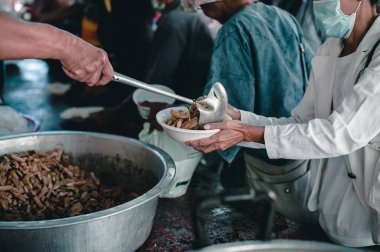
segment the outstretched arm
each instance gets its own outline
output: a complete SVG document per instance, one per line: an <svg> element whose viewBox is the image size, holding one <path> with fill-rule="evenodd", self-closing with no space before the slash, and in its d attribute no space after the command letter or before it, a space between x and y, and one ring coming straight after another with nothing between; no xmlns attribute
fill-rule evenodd
<svg viewBox="0 0 380 252"><path fill-rule="evenodd" d="M0 43L0 60L5 59L37 58L44 59L55 59L61 62L63 70L70 78L93 85L103 85L108 83L112 78L113 74L113 70L106 53L102 50L91 45L79 38L69 33L46 24L25 22L21 20L14 18L3 12L0 12L0 32L1 36Z"/></svg>

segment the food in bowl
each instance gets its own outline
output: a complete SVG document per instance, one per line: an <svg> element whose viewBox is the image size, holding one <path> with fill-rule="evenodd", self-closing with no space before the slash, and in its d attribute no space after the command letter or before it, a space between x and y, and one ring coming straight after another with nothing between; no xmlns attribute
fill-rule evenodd
<svg viewBox="0 0 380 252"><path fill-rule="evenodd" d="M219 129L207 130L178 128L167 124L168 120L172 115L171 111L173 110L178 111L182 110L183 111L187 111L188 109L187 107L182 106L178 107L164 109L157 113L156 117L157 121L163 129L167 135L168 135L175 140L181 142L185 142L209 137L215 134L220 131Z"/></svg>
<svg viewBox="0 0 380 252"><path fill-rule="evenodd" d="M64 154L62 150L58 149L50 152L35 152L33 151L7 155L0 158L0 221L21 221L44 220L68 217L80 215L98 211L113 207L138 197L135 193L126 193L123 187L114 185L110 186L101 182L93 172L88 172L83 170L79 167L71 164L69 156Z"/></svg>
<svg viewBox="0 0 380 252"><path fill-rule="evenodd" d="M178 128L194 130L198 130L199 128L199 119L200 113L195 104L195 103L189 107L188 111L184 111L181 109L182 110L171 109L170 114L171 112L171 117L168 118L166 122L169 126L172 126Z"/></svg>

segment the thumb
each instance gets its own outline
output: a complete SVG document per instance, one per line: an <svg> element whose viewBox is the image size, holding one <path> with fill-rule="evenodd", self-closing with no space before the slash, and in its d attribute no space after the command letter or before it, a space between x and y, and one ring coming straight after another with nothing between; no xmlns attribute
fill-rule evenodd
<svg viewBox="0 0 380 252"><path fill-rule="evenodd" d="M204 124L204 129L206 130L210 130L211 129L211 125L210 124L206 124L205 126Z"/></svg>
<svg viewBox="0 0 380 252"><path fill-rule="evenodd" d="M227 114L224 114L223 117L223 121L229 121L233 120L231 116Z"/></svg>

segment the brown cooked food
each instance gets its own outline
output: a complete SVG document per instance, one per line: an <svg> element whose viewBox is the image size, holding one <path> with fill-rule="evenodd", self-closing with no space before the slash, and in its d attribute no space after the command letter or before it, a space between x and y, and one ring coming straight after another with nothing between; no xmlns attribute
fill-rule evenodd
<svg viewBox="0 0 380 252"><path fill-rule="evenodd" d="M20 221L43 220L69 217L89 213L106 209L126 202L138 196L133 193L127 194L121 186L108 187L101 183L94 173L82 170L77 166L71 165L69 156L63 153L61 149L50 152L25 152L16 154L6 155L0 158L0 220L13 221Z"/></svg>
<svg viewBox="0 0 380 252"><path fill-rule="evenodd" d="M186 129L197 130L199 129L199 119L200 113L195 104L195 103L189 107L188 111L183 111L181 110L177 111L173 109L171 111L171 116L167 119L166 124L167 124L174 127Z"/></svg>

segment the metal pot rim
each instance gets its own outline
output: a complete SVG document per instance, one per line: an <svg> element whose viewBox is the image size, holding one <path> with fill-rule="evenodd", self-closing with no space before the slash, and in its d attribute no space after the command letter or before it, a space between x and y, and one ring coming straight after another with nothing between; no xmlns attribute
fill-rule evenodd
<svg viewBox="0 0 380 252"><path fill-rule="evenodd" d="M173 179L175 174L175 164L168 154L154 146L143 143L135 139L109 134L78 131L47 131L45 132L19 134L10 136L0 137L0 141L19 138L55 135L90 135L96 137L111 139L119 141L132 142L137 145L141 145L148 149L162 160L166 168L162 177L154 187L142 195L137 198L120 205L97 212L71 217L57 219L38 221L0 221L0 229L40 229L53 228L83 223L91 221L98 220L122 213L139 206L159 196L159 195L170 183Z"/></svg>
<svg viewBox="0 0 380 252"><path fill-rule="evenodd" d="M248 241L235 242L223 244L214 245L195 251L204 252L234 252L238 251L243 252L254 251L258 250L263 251L271 251L274 249L280 251L283 249L288 251L291 249L297 249L297 251L307 250L308 251L323 251L346 252L357 252L364 251L360 249L344 247L336 244L332 244L324 242L311 241L291 240L279 240L261 241L254 240Z"/></svg>

